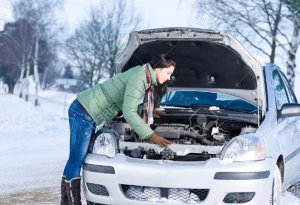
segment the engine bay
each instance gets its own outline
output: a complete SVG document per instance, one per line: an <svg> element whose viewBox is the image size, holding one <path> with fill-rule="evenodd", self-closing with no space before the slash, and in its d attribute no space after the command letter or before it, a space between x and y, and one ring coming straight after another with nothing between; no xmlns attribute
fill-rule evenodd
<svg viewBox="0 0 300 205"><path fill-rule="evenodd" d="M153 144L146 140L141 139L130 127L124 120L114 120L104 126L110 129L117 133L120 137L118 141L119 151L129 157L141 159L163 160L184 161L205 161L211 158L215 158L219 156L223 147L233 138L239 135L247 133L252 133L256 131L256 125L252 123L239 121L234 121L226 119L209 119L205 122L200 123L196 120L182 121L176 121L172 123L167 120L162 120L158 123L154 123L151 127L156 134L165 138L173 143L166 148L162 148L155 144Z"/></svg>

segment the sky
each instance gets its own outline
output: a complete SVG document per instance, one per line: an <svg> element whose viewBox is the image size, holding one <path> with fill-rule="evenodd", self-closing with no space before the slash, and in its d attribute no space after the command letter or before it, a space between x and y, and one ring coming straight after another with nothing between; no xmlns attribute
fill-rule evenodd
<svg viewBox="0 0 300 205"><path fill-rule="evenodd" d="M207 22L203 19L197 20L193 13L194 9L192 5L196 0L133 0L127 0L128 4L137 12L141 14L143 21L143 28L153 28L179 26L202 26ZM63 18L62 21L65 21L66 25L68 31L72 31L86 18L88 13L91 6L95 6L102 3L106 5L106 6L110 4L111 0L64 0L64 8L59 15ZM2 30L4 23L8 21L13 19L11 9L10 0L0 0L0 30Z"/></svg>
<svg viewBox="0 0 300 205"><path fill-rule="evenodd" d="M10 1L8 0L0 0L0 30L2 30L5 23L13 19L13 14L12 16Z"/></svg>
<svg viewBox="0 0 300 205"><path fill-rule="evenodd" d="M186 26L197 25L194 21L195 17L191 11L193 10L192 4L196 0L184 0L186 1L178 0L127 0L129 6L133 6L134 12L138 12L142 16L143 22L143 28L156 28L163 27L182 26ZM91 6L97 5L101 2L109 6L109 0L88 0L90 1L82 0L65 0L65 11L70 30L73 30L79 22L85 18Z"/></svg>

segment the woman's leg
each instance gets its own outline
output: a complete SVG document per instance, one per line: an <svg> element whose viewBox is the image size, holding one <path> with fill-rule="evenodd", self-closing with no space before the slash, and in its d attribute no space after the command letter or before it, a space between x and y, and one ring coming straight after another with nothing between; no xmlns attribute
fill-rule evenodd
<svg viewBox="0 0 300 205"><path fill-rule="evenodd" d="M90 140L92 135L94 131L94 122L79 105L77 101L74 101L71 105L69 109L69 114L70 136L70 149L69 158L65 167L63 176L64 175L66 179L66 191L69 196L69 200L70 200L75 204L81 204L80 199L80 170L85 157L87 153Z"/></svg>
<svg viewBox="0 0 300 205"><path fill-rule="evenodd" d="M86 114L84 110L79 106L77 101L72 103L69 109L69 114L70 136L70 149L69 158L64 171L64 175L68 181L72 179L80 176L80 169L84 159L87 153L89 144L91 137L94 132L95 128L94 121Z"/></svg>
<svg viewBox="0 0 300 205"><path fill-rule="evenodd" d="M72 134L74 132L73 129L74 124L76 116L76 113L72 111L75 110L77 105L75 101L73 101L73 102L70 106L68 111L69 121L70 139L69 150L71 150L71 146L75 146L73 142L74 140L74 138ZM64 169L61 184L61 200L60 204L63 205L70 205L67 192L67 188L68 184L66 181L66 172L68 165L69 161L68 159Z"/></svg>

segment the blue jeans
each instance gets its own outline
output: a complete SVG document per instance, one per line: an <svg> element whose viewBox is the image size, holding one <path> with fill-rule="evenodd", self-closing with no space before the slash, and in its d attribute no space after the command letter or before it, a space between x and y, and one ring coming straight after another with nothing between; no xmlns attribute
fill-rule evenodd
<svg viewBox="0 0 300 205"><path fill-rule="evenodd" d="M74 100L70 106L68 112L69 117L70 135L70 148L69 157L64 170L63 174L69 182L72 178L80 177L80 170L88 150L89 144L91 137L94 132L95 128L95 123L81 106L77 100Z"/></svg>

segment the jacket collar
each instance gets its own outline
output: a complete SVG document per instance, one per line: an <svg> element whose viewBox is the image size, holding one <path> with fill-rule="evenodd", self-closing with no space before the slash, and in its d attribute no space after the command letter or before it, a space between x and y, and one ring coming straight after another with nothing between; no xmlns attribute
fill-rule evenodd
<svg viewBox="0 0 300 205"><path fill-rule="evenodd" d="M156 77L153 69L149 63L147 63L150 73L151 83L151 85L156 86L157 84Z"/></svg>

